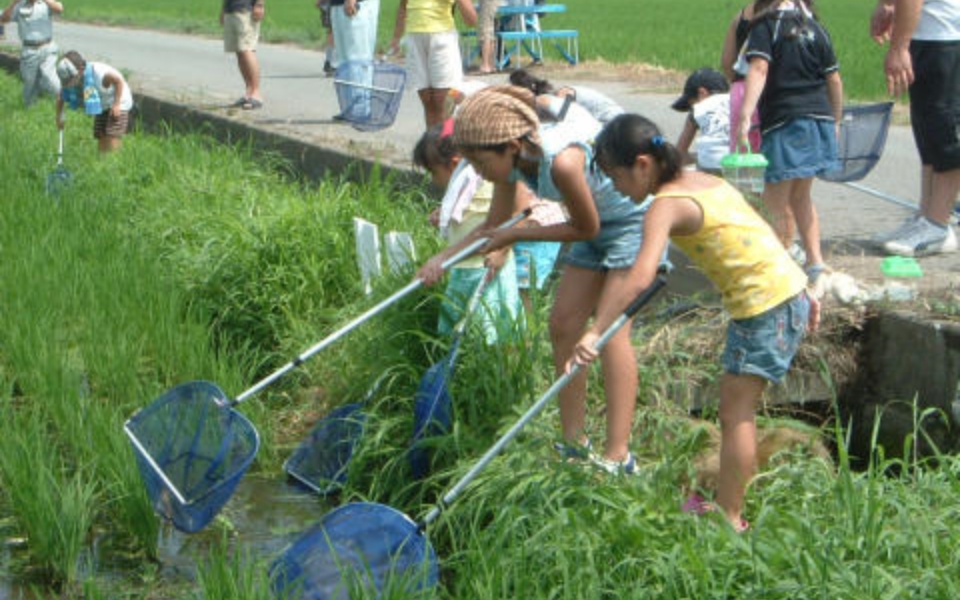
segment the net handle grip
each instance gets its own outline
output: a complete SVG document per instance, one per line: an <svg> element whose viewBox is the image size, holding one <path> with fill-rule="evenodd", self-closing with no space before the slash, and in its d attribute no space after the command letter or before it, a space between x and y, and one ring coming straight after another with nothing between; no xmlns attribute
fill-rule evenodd
<svg viewBox="0 0 960 600"><path fill-rule="evenodd" d="M418 530L422 531L442 513L459 495L467 485L471 482L533 418L537 416L559 391L563 389L582 369L584 365L577 363L569 371L558 378L551 386L524 414L475 464L442 498L417 525ZM651 284L637 298L633 300L618 318L605 330L597 341L594 348L598 352L602 350L610 339L645 305L651 300L656 293L666 285L666 277L661 272Z"/></svg>
<svg viewBox="0 0 960 600"><path fill-rule="evenodd" d="M230 404L232 406L238 404L262 390L293 369L300 365L320 351L331 345L361 325L425 284L422 279L418 278L362 314L340 329L334 332L246 390L235 398ZM441 268L445 271L478 251L488 242L489 238L483 237L475 240L442 263ZM498 226L497 230L507 229L519 223L528 217L533 212L528 208Z"/></svg>

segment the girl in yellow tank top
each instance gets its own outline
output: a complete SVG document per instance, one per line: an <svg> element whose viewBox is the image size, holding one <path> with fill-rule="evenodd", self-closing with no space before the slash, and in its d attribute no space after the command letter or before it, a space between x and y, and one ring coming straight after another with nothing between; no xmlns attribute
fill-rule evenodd
<svg viewBox="0 0 960 600"><path fill-rule="evenodd" d="M721 462L716 504L704 501L694 502L696 511L720 509L738 532L748 527L741 514L746 487L753 474L756 451L755 407L769 381L779 382L787 371L806 329L815 330L819 321L819 303L805 292L807 277L792 260L769 225L757 214L736 190L721 179L699 172L682 170L679 151L665 139L655 124L640 115L624 114L611 121L596 139L596 164L612 179L617 190L639 202L654 194L654 199L645 216L642 247L633 266L625 276L610 281L600 300L594 324L576 345L569 363L588 363L597 357L594 347L599 335L618 317L628 304L653 282L661 257L671 239L719 289L730 317L725 347L721 360L724 372L720 384Z"/></svg>

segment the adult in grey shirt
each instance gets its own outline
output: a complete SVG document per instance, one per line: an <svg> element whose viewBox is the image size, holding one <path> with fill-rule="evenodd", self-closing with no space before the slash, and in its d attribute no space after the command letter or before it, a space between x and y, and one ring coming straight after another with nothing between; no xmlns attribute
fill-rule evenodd
<svg viewBox="0 0 960 600"><path fill-rule="evenodd" d="M20 70L23 83L23 100L27 107L34 103L43 90L55 97L60 95L60 83L55 70L58 52L58 48L53 40L53 15L63 14L63 4L55 0L13 0L0 15L0 22L16 22L21 43Z"/></svg>

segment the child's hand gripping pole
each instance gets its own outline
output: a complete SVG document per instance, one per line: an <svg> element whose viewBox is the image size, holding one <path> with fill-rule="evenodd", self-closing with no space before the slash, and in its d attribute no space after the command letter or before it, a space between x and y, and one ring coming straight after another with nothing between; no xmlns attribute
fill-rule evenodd
<svg viewBox="0 0 960 600"><path fill-rule="evenodd" d="M229 404L234 405L239 403L260 391L291 370L297 367L311 357L340 339L399 300L421 287L424 283L423 278L417 278L349 323L339 330L331 334L244 392L239 395ZM487 242L487 238L479 238L442 263L442 269L445 270L467 258L482 248ZM500 225L497 229L504 229L512 227L531 215L531 209L526 209Z"/></svg>

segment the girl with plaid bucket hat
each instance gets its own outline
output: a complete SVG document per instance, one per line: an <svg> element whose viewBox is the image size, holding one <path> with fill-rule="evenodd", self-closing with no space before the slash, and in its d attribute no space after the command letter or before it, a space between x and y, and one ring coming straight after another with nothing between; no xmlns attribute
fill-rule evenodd
<svg viewBox="0 0 960 600"><path fill-rule="evenodd" d="M495 189L486 221L460 243L464 245L481 236L491 238L484 251L492 251L522 240L569 242L550 319L555 369L561 373L608 283L625 278L640 248L644 208L616 191L608 177L591 168L592 157L591 140L601 127L595 120L568 123L542 121L535 108L533 92L516 86L492 86L479 91L465 99L455 116L454 141L462 154ZM602 356L607 418L605 442L602 452L594 454L586 430L586 372L577 377L559 393L563 441L555 446L564 459L589 459L593 464L613 474L633 474L637 466L628 446L637 395L636 359L629 335L630 327L624 327L608 343ZM524 182L538 197L561 200L568 216L565 223L495 230L496 226L523 208L520 182ZM418 273L428 283L438 280L442 274L437 261L431 260Z"/></svg>

